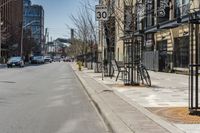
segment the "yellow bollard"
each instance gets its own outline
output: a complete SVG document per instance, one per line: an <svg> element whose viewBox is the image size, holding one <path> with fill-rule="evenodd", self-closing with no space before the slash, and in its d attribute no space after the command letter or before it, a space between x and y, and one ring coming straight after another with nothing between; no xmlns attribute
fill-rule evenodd
<svg viewBox="0 0 200 133"><path fill-rule="evenodd" d="M81 71L82 64L81 61L79 61L77 62L79 71Z"/></svg>

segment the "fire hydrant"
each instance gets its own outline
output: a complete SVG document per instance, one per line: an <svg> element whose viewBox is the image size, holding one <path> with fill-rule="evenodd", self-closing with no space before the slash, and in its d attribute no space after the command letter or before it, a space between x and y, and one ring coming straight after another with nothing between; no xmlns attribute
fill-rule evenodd
<svg viewBox="0 0 200 133"><path fill-rule="evenodd" d="M79 61L77 62L79 71L81 71L82 64L81 61Z"/></svg>

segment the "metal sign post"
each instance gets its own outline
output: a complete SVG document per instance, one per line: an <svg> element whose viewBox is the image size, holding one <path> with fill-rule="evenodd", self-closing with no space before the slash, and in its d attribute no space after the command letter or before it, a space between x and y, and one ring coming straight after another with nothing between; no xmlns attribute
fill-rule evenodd
<svg viewBox="0 0 200 133"><path fill-rule="evenodd" d="M95 10L96 21L99 21L100 23L100 30L101 28L100 33L101 31L100 36L101 34L100 40L102 37L102 40L98 42L101 42L102 58L102 66L101 64L102 68L102 79L103 81L104 73L104 44L103 39L105 35L103 33L104 31L102 25L103 27L103 23L101 23L108 20L108 15L107 6L103 5L96 5Z"/></svg>

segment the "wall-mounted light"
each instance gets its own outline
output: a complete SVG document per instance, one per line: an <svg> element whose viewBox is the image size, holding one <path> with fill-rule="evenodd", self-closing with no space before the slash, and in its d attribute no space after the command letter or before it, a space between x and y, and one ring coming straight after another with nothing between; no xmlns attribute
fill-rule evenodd
<svg viewBox="0 0 200 133"><path fill-rule="evenodd" d="M188 36L189 34L189 32L188 31L184 31L183 34L183 36Z"/></svg>
<svg viewBox="0 0 200 133"><path fill-rule="evenodd" d="M182 26L183 36L188 36L189 35L189 31L185 30L184 27L185 26Z"/></svg>

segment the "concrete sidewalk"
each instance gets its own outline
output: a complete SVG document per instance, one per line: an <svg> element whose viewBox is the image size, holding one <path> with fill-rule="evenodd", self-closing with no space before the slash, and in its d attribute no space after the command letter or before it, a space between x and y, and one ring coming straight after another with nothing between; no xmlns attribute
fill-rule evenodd
<svg viewBox="0 0 200 133"><path fill-rule="evenodd" d="M77 66L76 68L75 64L71 64L71 65L73 69L84 86L88 94L91 98L106 122L115 133L131 133L135 132L142 133L165 133L169 132L174 133L179 133L184 132L178 128L174 125L162 119L158 116L152 113L136 102L134 102L129 98L121 92L119 90L124 89L115 89L115 87L120 86L122 85L122 81L117 83L113 81L115 80L113 79L106 78L103 82L100 75L102 74L93 73L93 70L89 70L85 69L82 71L77 71Z"/></svg>

